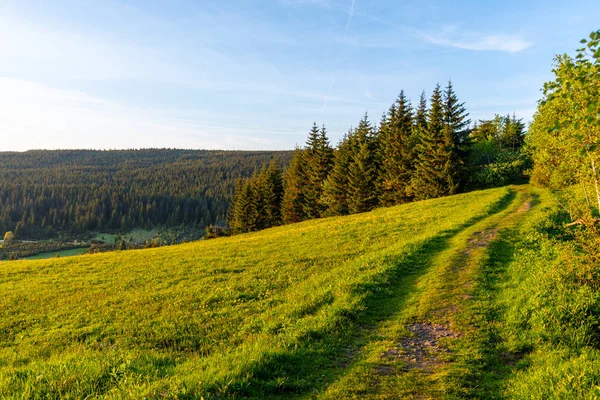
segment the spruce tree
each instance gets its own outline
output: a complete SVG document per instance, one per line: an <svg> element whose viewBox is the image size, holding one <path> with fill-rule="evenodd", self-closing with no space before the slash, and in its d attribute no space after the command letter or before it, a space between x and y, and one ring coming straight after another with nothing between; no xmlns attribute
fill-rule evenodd
<svg viewBox="0 0 600 400"><path fill-rule="evenodd" d="M377 144L377 133L371 124L367 113L366 112L355 131L354 137L356 138L356 142L354 144L354 150L358 153L359 149L363 143L367 143L370 151L374 153L376 151L375 148Z"/></svg>
<svg viewBox="0 0 600 400"><path fill-rule="evenodd" d="M451 144L446 139L444 132L444 123L443 102L441 89L438 83L433 92L428 113L426 126L421 128L417 127L419 134L419 143L417 147L418 156L415 166L415 173L411 185L411 190L414 195L415 199L420 200L443 196L449 194L449 176L452 167L451 162Z"/></svg>
<svg viewBox="0 0 600 400"><path fill-rule="evenodd" d="M396 101L390 107L387 112L384 112L381 118L378 131L379 147L378 145L379 158L383 164L385 156L387 144L389 138L391 126L395 118L396 112ZM382 173L381 179L383 179L383 175Z"/></svg>
<svg viewBox="0 0 600 400"><path fill-rule="evenodd" d="M427 128L427 113L428 115L427 105L426 94L424 90L420 96L419 104L416 111L414 120L416 128Z"/></svg>
<svg viewBox="0 0 600 400"><path fill-rule="evenodd" d="M235 183L234 195L232 199L229 204L227 212L227 222L229 226L229 231L232 233L236 233L237 229L236 212L238 205L241 201L240 201L242 189L243 179L238 179Z"/></svg>
<svg viewBox="0 0 600 400"><path fill-rule="evenodd" d="M508 148L516 151L520 149L524 145L525 131L525 125L522 121L522 119L517 119L514 113L513 113L512 117L508 115L504 118L504 122L502 131L499 138L500 143L504 148Z"/></svg>
<svg viewBox="0 0 600 400"><path fill-rule="evenodd" d="M393 205L406 202L410 200L409 192L408 188L412 177L414 168L413 151L414 144L412 143L413 123L412 107L406 98L402 90L397 100L389 115L389 119L386 125L386 134L383 139L384 149L382 167L382 203L385 205Z"/></svg>
<svg viewBox="0 0 600 400"><path fill-rule="evenodd" d="M427 121L428 113L426 95L425 91L422 91L417 109L415 111L413 122L411 138L412 154L412 163L413 173L411 177L410 183L406 188L408 197L413 200L419 197L415 195L415 188L417 164L418 164L421 156L420 152L423 148L421 144L422 139L421 138L427 128Z"/></svg>
<svg viewBox="0 0 600 400"><path fill-rule="evenodd" d="M293 223L302 221L306 219L306 215L303 208L304 200L303 189L306 183L305 172L303 162L303 150L297 148L289 166L284 175L284 193L282 201L282 217L285 224Z"/></svg>
<svg viewBox="0 0 600 400"><path fill-rule="evenodd" d="M353 154L352 149L352 141L353 131L351 130L339 143L334 153L334 161L332 169L324 184L323 190L322 201L326 207L324 214L326 216L346 215L349 213L348 202L348 182L349 168L352 161Z"/></svg>
<svg viewBox="0 0 600 400"><path fill-rule="evenodd" d="M231 232L234 234L260 230L275 226L280 225L282 221L281 213L283 193L283 185L281 171L277 160L275 158L269 165L262 168L260 172L255 171L251 178L240 180L236 183L236 187L234 199L231 204L228 218Z"/></svg>
<svg viewBox="0 0 600 400"><path fill-rule="evenodd" d="M280 225L282 222L282 215L281 215L283 195L283 181L281 168L276 157L271 162L265 171L264 175L262 192L265 200L265 212L266 228Z"/></svg>
<svg viewBox="0 0 600 400"><path fill-rule="evenodd" d="M230 231L234 234L249 232L252 230L253 220L255 213L253 198L253 191L250 179L240 179L236 182L236 186L234 199L230 207L229 218Z"/></svg>
<svg viewBox="0 0 600 400"><path fill-rule="evenodd" d="M265 167L259 172L255 172L248 182L251 190L251 195L250 199L252 204L251 211L253 211L249 214L250 226L250 231L258 231L267 228L266 205L265 181L266 169Z"/></svg>
<svg viewBox="0 0 600 400"><path fill-rule="evenodd" d="M378 202L384 204L383 198L385 195L385 185L386 173L384 163L386 155L387 141L389 140L391 124L392 119L395 118L395 104L394 102L387 112L383 112L380 122L378 132L378 138L376 148L377 162L380 167L377 170L377 180L376 184L378 192L381 196Z"/></svg>
<svg viewBox="0 0 600 400"><path fill-rule="evenodd" d="M458 192L466 180L467 169L466 167L470 149L469 128L471 121L465 108L463 103L459 102L451 81L449 81L444 93L442 109L444 117L444 135L446 139L450 165L447 170L448 190L448 194L454 194Z"/></svg>
<svg viewBox="0 0 600 400"><path fill-rule="evenodd" d="M321 217L326 208L322 200L323 188L324 183L331 170L333 163L333 150L329 142L325 126L323 126L319 129L315 123L309 135L303 155L303 161L305 172L306 184L303 188L303 210L308 219Z"/></svg>
<svg viewBox="0 0 600 400"><path fill-rule="evenodd" d="M352 150L352 156L348 171L348 208L350 213L362 212L370 210L377 206L379 197L377 181L378 177L377 150L379 144L377 134L369 122L367 113L364 115L350 141L350 146Z"/></svg>
<svg viewBox="0 0 600 400"><path fill-rule="evenodd" d="M352 158L352 162L349 167L349 177L348 181L349 187L349 192L348 207L350 213L357 213L370 211L377 205L378 199L376 188L376 178L377 174L375 169L373 160L374 156L372 150L367 142L363 141L360 145L358 153Z"/></svg>

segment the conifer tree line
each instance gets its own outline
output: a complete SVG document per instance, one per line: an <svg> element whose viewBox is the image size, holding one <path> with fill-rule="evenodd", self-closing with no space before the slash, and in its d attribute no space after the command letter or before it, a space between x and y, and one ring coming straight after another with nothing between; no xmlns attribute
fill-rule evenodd
<svg viewBox="0 0 600 400"><path fill-rule="evenodd" d="M20 153L12 152L0 152L0 232L12 231L18 239L79 238L87 232L127 232L135 228L147 228L160 227L175 230L186 228L202 230L209 224L223 225L235 190L235 183L238 178L250 176L254 170L276 158L285 166L290 162L293 151L235 151L156 149L135 150L39 150Z"/></svg>
<svg viewBox="0 0 600 400"><path fill-rule="evenodd" d="M455 194L463 191L509 183L520 178L526 166L522 150L525 136L525 126L520 118L496 116L493 120L481 120L473 126L464 104L460 101L451 82L444 88L437 84L429 98L422 92L416 107L411 103L402 90L376 127L366 113L356 127L349 130L334 149L330 143L325 126L313 125L303 148L296 148L288 169L283 173L275 160L268 168L256 172L251 178L238 182L229 215L231 233L242 233L317 218L366 212L380 206L387 206ZM516 168L505 168L507 162ZM276 188L274 193L269 193L270 188ZM508 157L506 152L517 155Z"/></svg>

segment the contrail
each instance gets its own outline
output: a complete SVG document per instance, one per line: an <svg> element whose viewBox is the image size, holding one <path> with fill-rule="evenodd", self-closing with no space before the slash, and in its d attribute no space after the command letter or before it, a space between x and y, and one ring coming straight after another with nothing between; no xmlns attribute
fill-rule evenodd
<svg viewBox="0 0 600 400"><path fill-rule="evenodd" d="M351 7L350 6L349 17L346 26L344 37L344 42L346 41L350 26L354 15L355 7L355 0L352 0Z"/></svg>
<svg viewBox="0 0 600 400"><path fill-rule="evenodd" d="M339 64L342 54L345 43L346 44L349 31L352 20L354 15L355 7L355 1L357 0L352 0L351 5L349 12L349 18L348 18L343 38L342 45L335 64ZM331 79L327 94L325 98L323 109L324 110L326 109L328 102L333 86L335 79L335 75L333 75Z"/></svg>

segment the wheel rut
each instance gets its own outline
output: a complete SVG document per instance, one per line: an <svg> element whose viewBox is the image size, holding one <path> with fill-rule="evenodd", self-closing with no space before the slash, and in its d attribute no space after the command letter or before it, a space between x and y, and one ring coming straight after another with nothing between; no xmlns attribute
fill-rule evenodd
<svg viewBox="0 0 600 400"><path fill-rule="evenodd" d="M427 318L410 321L404 328L410 333L405 337L399 339L386 351L381 356L381 364L375 367L376 374L386 376L393 375L397 376L411 372L430 376L436 374L451 362L452 351L450 345L452 341L460 339L465 334L454 327L451 322L437 323L432 322ZM463 273L479 254L487 248L498 236L500 230L514 224L517 216L530 210L532 206L532 198L527 198L518 207L496 224L474 232L469 236L464 247L455 256L449 268L455 277ZM469 293L473 280L469 280L460 284L463 290L451 301L450 305L430 310L429 314L435 316L434 321L451 321L462 303L469 301L474 297ZM424 392L417 391L412 393L412 399L438 398ZM400 369L391 365L403 365Z"/></svg>

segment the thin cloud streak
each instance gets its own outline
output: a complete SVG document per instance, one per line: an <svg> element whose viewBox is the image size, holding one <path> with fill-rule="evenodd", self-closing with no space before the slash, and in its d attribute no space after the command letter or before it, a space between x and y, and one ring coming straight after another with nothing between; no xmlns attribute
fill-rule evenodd
<svg viewBox="0 0 600 400"><path fill-rule="evenodd" d="M8 7L0 2L0 149L65 146L111 148L166 146L221 148L288 148L302 139L313 121L325 123L334 143L367 110L373 116L388 108L400 89L413 96L451 77L475 120L513 111L529 120L542 83L551 78L550 67L553 55L570 49L580 38L576 27L558 32L551 27L561 21L578 17L577 26L590 25L598 9L547 7L548 19L541 22L527 17L537 6L513 2L524 11L517 16L501 12L507 5L464 2L438 5L434 13L428 5L416 2L336 0L277 0L257 3L240 0L225 2L178 2L177 8L166 2L107 0L103 3L60 1L56 4L7 0Z"/></svg>
<svg viewBox="0 0 600 400"><path fill-rule="evenodd" d="M517 53L530 47L534 44L527 41L516 35L486 35L471 34L466 37L459 39L454 39L441 35L434 35L417 30L417 35L423 39L433 44L457 48L466 50L479 51L501 51L511 53Z"/></svg>

